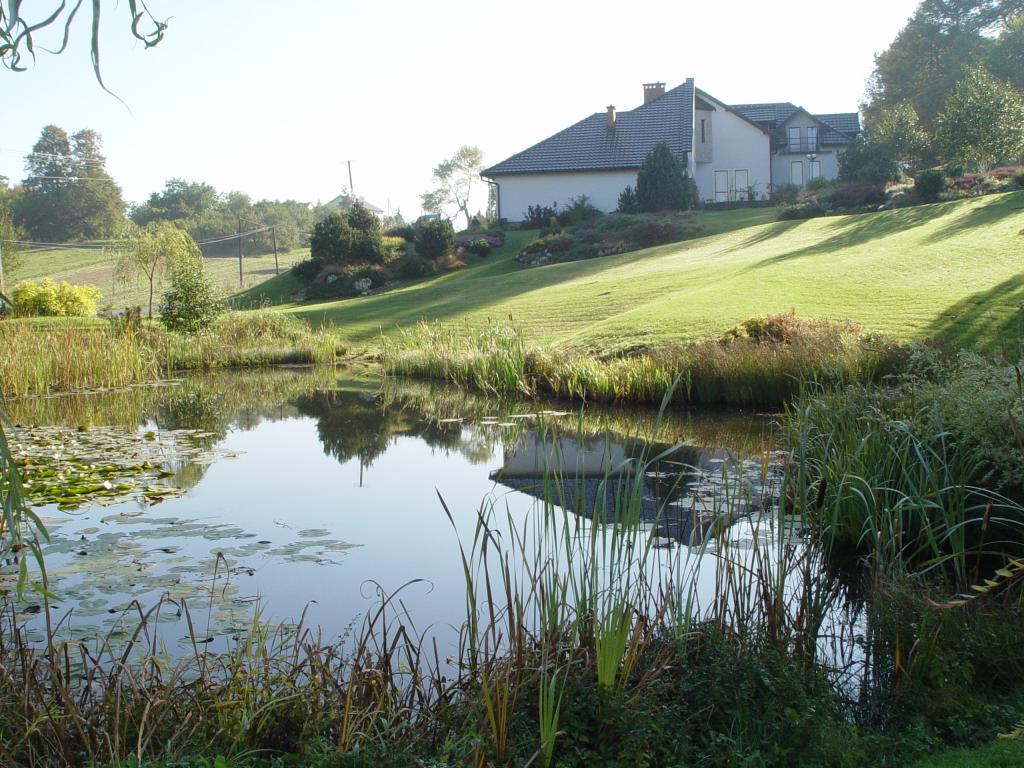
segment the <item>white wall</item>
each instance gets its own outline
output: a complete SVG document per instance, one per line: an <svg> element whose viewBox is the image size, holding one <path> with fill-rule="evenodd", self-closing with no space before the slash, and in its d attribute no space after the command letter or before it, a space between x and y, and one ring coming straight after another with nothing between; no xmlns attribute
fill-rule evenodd
<svg viewBox="0 0 1024 768"><path fill-rule="evenodd" d="M614 211L617 207L619 195L626 186L636 187L637 172L628 170L603 172L524 174L496 176L495 180L499 186L499 217L515 223L522 220L528 207L539 204L549 206L554 202L561 208L567 205L571 198L586 195L594 206L604 212Z"/></svg>
<svg viewBox="0 0 1024 768"><path fill-rule="evenodd" d="M712 130L713 152L711 162L697 162L691 165L691 172L694 176L701 199L705 201L715 201L714 171L726 171L729 175L730 199L745 199L745 190L735 189L735 170L747 170L748 186L753 186L758 199L768 194L772 171L769 136L763 131L724 107L716 105L717 109L712 114ZM709 113L701 112L702 118Z"/></svg>

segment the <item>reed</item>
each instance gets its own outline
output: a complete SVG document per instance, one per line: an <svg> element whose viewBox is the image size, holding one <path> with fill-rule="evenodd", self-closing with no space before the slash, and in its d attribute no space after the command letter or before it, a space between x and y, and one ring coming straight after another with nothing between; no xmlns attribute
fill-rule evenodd
<svg viewBox="0 0 1024 768"><path fill-rule="evenodd" d="M903 353L889 342L861 334L853 325L771 318L767 320L798 326L800 333L758 337L739 335L711 341L661 347L622 356L604 357L557 349L531 348L516 328L494 324L479 332L423 323L382 340L382 362L389 375L440 379L487 392L505 394L547 394L567 399L596 402L633 402L658 405L671 390L673 404L749 406L778 405L799 394L801 381L831 385L876 380L894 371Z"/></svg>
<svg viewBox="0 0 1024 768"><path fill-rule="evenodd" d="M168 332L152 324L84 324L60 322L38 323L16 320L0 321L0 393L7 397L124 387L145 383L188 370L280 364L333 362L346 347L327 329L313 329L294 318L267 311L227 313L219 318L210 332L191 336Z"/></svg>

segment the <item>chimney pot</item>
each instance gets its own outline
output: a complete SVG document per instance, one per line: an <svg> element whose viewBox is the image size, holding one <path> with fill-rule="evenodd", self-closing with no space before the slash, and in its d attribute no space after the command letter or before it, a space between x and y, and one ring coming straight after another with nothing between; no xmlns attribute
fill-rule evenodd
<svg viewBox="0 0 1024 768"><path fill-rule="evenodd" d="M647 83L643 84L644 100L644 104L647 104L664 95L665 91L665 82L655 82L653 83Z"/></svg>
<svg viewBox="0 0 1024 768"><path fill-rule="evenodd" d="M616 109L614 105L609 105L607 108L607 120L608 128L614 128L616 121Z"/></svg>

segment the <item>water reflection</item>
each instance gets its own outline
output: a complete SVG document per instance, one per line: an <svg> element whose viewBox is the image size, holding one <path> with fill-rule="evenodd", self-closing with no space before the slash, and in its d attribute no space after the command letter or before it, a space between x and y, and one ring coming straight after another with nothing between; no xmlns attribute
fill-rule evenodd
<svg viewBox="0 0 1024 768"><path fill-rule="evenodd" d="M115 425L132 434L142 430L199 429L216 453L215 460L167 460L174 475L165 481L189 492L154 507L132 502L65 513L49 507L40 510L54 534L47 556L52 588L72 615L63 627L80 636L113 623L134 598L151 605L163 592L205 605L213 629L241 632L248 624L253 599L259 597L267 620L295 619L312 600L309 620L340 634L367 606L365 583L372 581L388 592L414 579L425 580L404 596L407 607L425 623L460 624L464 613L463 578L453 534L437 496L443 496L459 535L471 536L483 499L496 503L516 519L523 519L543 495L545 471L561 468L558 492L569 510L606 523L610 497L624 492L626 478L640 477L640 516L654 535L668 542L696 543L706 527L717 496L736 486L755 501L764 482L760 457L770 444L770 419L739 413L671 413L660 419L649 411L625 409L566 410L565 404L516 400L498 401L437 384L350 377L332 369L225 372L193 377L172 385L76 396L18 400L4 404L15 424ZM175 640L184 635L172 620L167 630ZM660 458L638 475L638 468L652 455ZM681 441L686 446L668 454L664 449Z"/></svg>

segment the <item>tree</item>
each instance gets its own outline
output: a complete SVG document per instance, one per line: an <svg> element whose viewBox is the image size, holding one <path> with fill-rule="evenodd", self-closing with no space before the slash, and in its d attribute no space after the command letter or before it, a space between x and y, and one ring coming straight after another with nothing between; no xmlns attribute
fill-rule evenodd
<svg viewBox="0 0 1024 768"><path fill-rule="evenodd" d="M82 4L82 0L72 3L61 0L52 4L50 10L43 11L38 18L30 19L23 15L21 2L0 3L0 66L14 72L21 72L27 69L25 62L26 54L34 62L37 50L59 55L66 50L70 37L70 31L76 16ZM167 26L166 22L159 21L152 16L143 0L129 0L124 7L129 13L131 35L148 49L161 43ZM90 49L92 65L96 79L102 88L110 93L103 81L100 68L100 20L102 4L99 0L92 0ZM49 30L62 30L62 40L57 48L46 48L36 39L39 34Z"/></svg>
<svg viewBox="0 0 1024 768"><path fill-rule="evenodd" d="M1024 97L1009 84L993 76L982 67L971 67L952 91L941 114L937 119L936 140L940 151L946 160L972 165L989 166L1002 162L1018 162L1024 155Z"/></svg>
<svg viewBox="0 0 1024 768"><path fill-rule="evenodd" d="M162 298L161 324L169 330L190 334L199 333L211 327L223 308L212 282L205 272L201 255L193 242L191 247L176 253L171 266L169 287Z"/></svg>
<svg viewBox="0 0 1024 768"><path fill-rule="evenodd" d="M148 310L149 317L153 317L153 298L156 279L173 265L177 259L194 254L201 262L201 256L198 247L188 234L169 222L153 222L142 228L132 225L118 243L118 251L120 255L116 268L116 273L119 279L126 280L142 276L147 280L149 289Z"/></svg>
<svg viewBox="0 0 1024 768"><path fill-rule="evenodd" d="M899 161L891 147L883 144L874 144L867 136L857 136L847 146L839 157L839 179L843 182L865 181L874 182L888 182L897 180L900 174Z"/></svg>
<svg viewBox="0 0 1024 768"><path fill-rule="evenodd" d="M14 211L16 220L33 238L58 242L82 239L101 239L114 235L122 225L125 205L119 188L106 171L104 157L101 153L102 140L98 133L89 129L83 129L70 136L61 127L49 125L44 127L32 151L25 159L26 174Z"/></svg>
<svg viewBox="0 0 1024 768"><path fill-rule="evenodd" d="M866 121L865 132L869 142L876 151L880 150L905 165L916 165L930 149L930 138L921 126L917 115L912 105L908 102L900 102L892 106L884 106Z"/></svg>
<svg viewBox="0 0 1024 768"><path fill-rule="evenodd" d="M638 173L636 194L640 210L644 212L683 210L690 208L693 202L690 180L678 158L673 154L665 142L658 142L646 156Z"/></svg>
<svg viewBox="0 0 1024 768"><path fill-rule="evenodd" d="M993 44L988 61L988 67L995 76L1011 82L1019 90L1024 91L1024 12L1009 19L1005 27Z"/></svg>
<svg viewBox="0 0 1024 768"><path fill-rule="evenodd" d="M422 207L429 213L443 214L447 208L454 206L465 218L467 228L470 220L469 204L471 192L475 184L480 181L480 173L483 169L483 152L476 146L464 145L451 157L438 164L433 171L433 181L437 184L436 188L421 195Z"/></svg>
<svg viewBox="0 0 1024 768"><path fill-rule="evenodd" d="M163 191L152 193L146 202L136 207L131 213L131 217L138 225L144 225L152 221L183 221L197 218L203 214L216 208L219 203L217 192L213 186L201 182L189 181L179 178L173 178L165 182Z"/></svg>
<svg viewBox="0 0 1024 768"><path fill-rule="evenodd" d="M1013 15L1024 12L1024 2L1020 0L923 0L918 12L924 19L948 32L963 32L973 34L982 34L1006 23Z"/></svg>
<svg viewBox="0 0 1024 768"><path fill-rule="evenodd" d="M639 201L635 190L631 185L627 185L619 195L617 203L617 212L627 214L636 214L640 212Z"/></svg>

